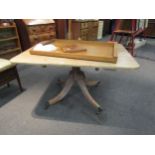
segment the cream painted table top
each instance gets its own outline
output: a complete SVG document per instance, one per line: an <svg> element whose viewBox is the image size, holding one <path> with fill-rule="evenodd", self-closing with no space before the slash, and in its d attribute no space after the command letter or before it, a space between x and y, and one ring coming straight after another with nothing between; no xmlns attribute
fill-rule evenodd
<svg viewBox="0 0 155 155"><path fill-rule="evenodd" d="M18 55L11 59L11 61L12 63L23 64L43 65L49 65L62 66L79 67L86 67L101 68L118 69L118 68L127 69L135 69L139 67L139 65L136 61L128 52L122 45L118 44L117 46L118 50L118 59L116 64L112 63L100 62L90 61L71 59L65 58L49 57L45 56L31 55L29 51L31 50L29 49L22 53Z"/></svg>

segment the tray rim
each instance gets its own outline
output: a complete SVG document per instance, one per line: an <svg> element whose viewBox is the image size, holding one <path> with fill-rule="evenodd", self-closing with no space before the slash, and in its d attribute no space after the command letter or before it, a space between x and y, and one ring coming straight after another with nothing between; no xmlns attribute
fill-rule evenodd
<svg viewBox="0 0 155 155"><path fill-rule="evenodd" d="M119 43L113 42L105 42L95 41L91 41L75 40L68 40L58 39L54 39L54 43L56 41L64 42L64 41L68 42L67 41L71 43L72 42L83 43L103 45L104 43L104 45L113 46L113 50L112 57L108 57L92 56L90 55L89 57L84 55L83 57L80 57L80 54L76 53L75 54L71 56L71 53L64 52L63 54L61 53L52 53L52 54L48 52L38 51L40 50L36 51L36 49L34 52L33 48L36 46L33 46L30 50L30 54L34 55L43 56L54 57L58 57L70 59L74 59L90 61L103 62L111 62L116 63L117 61L118 56L117 53L117 44ZM49 45L50 43L50 41L48 41ZM94 59L99 59L97 60L92 60ZM53 39L52 41L51 43L53 43ZM63 55L64 53L65 55L65 56ZM45 41L44 42L45 44Z"/></svg>

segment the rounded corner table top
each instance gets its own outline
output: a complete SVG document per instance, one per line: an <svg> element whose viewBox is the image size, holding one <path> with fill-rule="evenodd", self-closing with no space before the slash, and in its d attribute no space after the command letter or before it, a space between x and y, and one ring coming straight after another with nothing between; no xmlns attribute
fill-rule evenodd
<svg viewBox="0 0 155 155"><path fill-rule="evenodd" d="M9 61L10 60L0 58L0 72L1 72L12 67L13 66L15 65L13 64Z"/></svg>
<svg viewBox="0 0 155 155"><path fill-rule="evenodd" d="M134 69L139 68L139 65L134 58L128 52L122 45L118 44L117 46L118 56L117 63L98 62L92 61L80 60L65 58L52 57L44 56L32 55L30 54L30 50L31 48L20 54L16 56L10 60L13 63L21 64L46 65L64 66L73 67L84 67L101 68L118 69L120 68L125 69Z"/></svg>

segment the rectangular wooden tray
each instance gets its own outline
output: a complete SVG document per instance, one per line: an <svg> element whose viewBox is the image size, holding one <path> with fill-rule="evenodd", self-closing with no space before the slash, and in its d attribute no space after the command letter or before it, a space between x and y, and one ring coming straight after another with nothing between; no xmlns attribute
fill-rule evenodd
<svg viewBox="0 0 155 155"><path fill-rule="evenodd" d="M52 52L41 51L37 50L38 51L31 49L30 52L31 54L36 55L47 56L56 57L67 58L83 60L95 61L104 62L109 62L116 63L117 61L117 48L116 50L117 43L108 42L92 41L71 40L59 40L55 39L57 40L51 41L53 46L54 45L60 48L59 49L59 50ZM87 49L84 53L83 51L79 52L71 53L63 52L62 48L70 45L77 45L81 47L81 48L85 48Z"/></svg>

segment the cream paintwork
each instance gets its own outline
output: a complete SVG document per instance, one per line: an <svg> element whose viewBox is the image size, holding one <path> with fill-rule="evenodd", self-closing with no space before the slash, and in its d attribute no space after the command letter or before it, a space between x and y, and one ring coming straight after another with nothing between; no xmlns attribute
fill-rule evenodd
<svg viewBox="0 0 155 155"><path fill-rule="evenodd" d="M8 60L4 59L0 59L0 72L1 72L14 66L14 64L13 64Z"/></svg>

